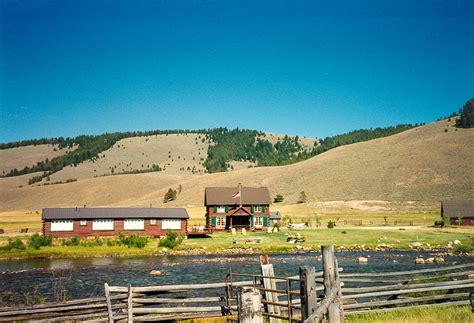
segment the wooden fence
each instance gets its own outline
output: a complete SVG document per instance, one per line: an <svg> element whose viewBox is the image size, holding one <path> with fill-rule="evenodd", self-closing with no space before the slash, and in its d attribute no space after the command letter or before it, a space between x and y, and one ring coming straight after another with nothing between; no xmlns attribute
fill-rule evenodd
<svg viewBox="0 0 474 323"><path fill-rule="evenodd" d="M0 321L24 320L29 321L79 321L84 320L102 322L163 321L211 317L222 317L243 322L261 322L265 317L272 322L286 321L293 322L320 322L326 318L330 323L343 321L345 316L365 312L390 311L401 308L470 304L469 297L474 288L474 263L468 264L407 271L369 273L371 272L346 273L339 269L333 246L323 246L323 270L318 272L314 267L301 267L299 275L291 277L278 277L274 275L273 265L269 263L268 257L261 257L261 273L257 275L229 273L223 283L146 286L110 286L105 283L105 297L82 299L58 303L44 304L18 308L6 307L0 308Z"/></svg>

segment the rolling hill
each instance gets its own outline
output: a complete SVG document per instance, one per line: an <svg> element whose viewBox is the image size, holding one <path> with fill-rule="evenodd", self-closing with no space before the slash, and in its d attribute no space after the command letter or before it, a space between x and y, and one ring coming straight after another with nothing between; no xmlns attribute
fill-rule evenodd
<svg viewBox="0 0 474 323"><path fill-rule="evenodd" d="M442 120L436 123L411 129L392 136L338 147L304 161L284 166L245 168L223 173L203 174L181 171L94 177L86 176L74 183L20 188L6 185L8 178L0 178L0 211L27 210L37 210L44 207L79 206L161 206L164 194L171 187L175 188L181 185L182 191L176 200L167 204L171 206L202 206L204 189L208 186L232 186L241 183L249 186L264 185L269 187L272 195L281 194L285 196L285 203L295 203L301 190L306 192L309 204L325 201L376 200L389 201L421 201L434 202L444 199L474 198L474 129L456 129L453 121ZM71 169L79 171L70 175L79 177L80 166ZM115 145L107 155L120 148ZM191 146L201 147L192 140ZM135 154L143 150L137 148Z"/></svg>

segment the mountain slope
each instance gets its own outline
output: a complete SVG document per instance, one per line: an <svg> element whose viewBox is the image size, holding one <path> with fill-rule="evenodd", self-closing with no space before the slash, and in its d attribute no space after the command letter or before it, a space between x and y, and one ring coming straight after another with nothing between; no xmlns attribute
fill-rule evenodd
<svg viewBox="0 0 474 323"><path fill-rule="evenodd" d="M265 185L269 187L272 195L279 193L284 195L287 203L295 203L300 191L305 191L309 202L340 200L409 200L436 201L447 198L474 198L474 162L474 129L455 129L452 122L444 120L433 124L412 129L392 136L355 144L339 147L305 161L286 166L249 168L222 173L195 175L187 173L171 175L161 172L144 174L111 176L88 179L68 184L25 188L5 188L0 189L1 211L38 209L42 207L81 205L96 206L140 206L161 206L163 195L169 187L182 186L182 193L178 195L178 199L168 204L176 206L202 206L204 187L209 186L236 185L240 182L246 185Z"/></svg>

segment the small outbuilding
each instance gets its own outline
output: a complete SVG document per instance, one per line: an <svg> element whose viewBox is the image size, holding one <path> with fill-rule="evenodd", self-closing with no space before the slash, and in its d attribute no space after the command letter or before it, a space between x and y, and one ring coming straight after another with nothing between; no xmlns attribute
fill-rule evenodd
<svg viewBox="0 0 474 323"><path fill-rule="evenodd" d="M449 200L447 201L441 201L441 217L444 218L446 217L450 219L450 225L474 225L474 200Z"/></svg>
<svg viewBox="0 0 474 323"><path fill-rule="evenodd" d="M274 226L275 224L280 225L280 224L282 217L280 211L274 211L270 212L270 218L269 216L270 222L270 226Z"/></svg>
<svg viewBox="0 0 474 323"><path fill-rule="evenodd" d="M50 235L54 237L64 237L77 236L81 237L94 236L113 236L121 233L126 234L136 234L152 236L165 236L168 231L174 231L182 235L187 235L187 224L189 216L185 208L180 208L79 208L44 208L42 214L43 226L42 231L43 235Z"/></svg>

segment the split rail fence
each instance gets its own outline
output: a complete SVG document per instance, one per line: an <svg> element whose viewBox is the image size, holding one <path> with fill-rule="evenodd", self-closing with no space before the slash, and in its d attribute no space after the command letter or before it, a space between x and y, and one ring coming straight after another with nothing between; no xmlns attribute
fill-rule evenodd
<svg viewBox="0 0 474 323"><path fill-rule="evenodd" d="M275 277L273 266L265 255L260 257L261 273L257 275L229 273L223 283L146 286L110 286L105 283L105 297L82 299L58 303L44 304L19 308L7 307L0 308L0 321L77 321L114 322L153 321L177 321L187 319L213 317L226 317L228 321L253 322L263 322L264 318L272 322L320 322L326 319L331 323L344 321L344 316L367 312L390 311L402 308L425 307L469 304L474 290L474 263L468 264L399 272L377 272L345 273L338 265L333 246L323 246L322 271L316 271L314 267L301 267L299 275L291 277Z"/></svg>

